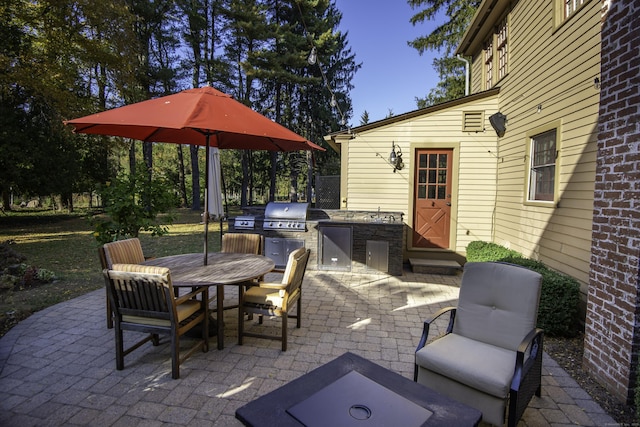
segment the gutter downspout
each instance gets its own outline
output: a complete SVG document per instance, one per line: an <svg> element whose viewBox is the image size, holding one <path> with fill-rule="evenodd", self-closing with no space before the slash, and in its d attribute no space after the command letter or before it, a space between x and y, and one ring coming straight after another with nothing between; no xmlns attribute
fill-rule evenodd
<svg viewBox="0 0 640 427"><path fill-rule="evenodd" d="M459 54L458 55L457 53L456 58L464 62L465 62L465 96L469 96L469 87L470 81L469 83L470 76L470 72L469 68L470 64L468 60L463 57Z"/></svg>

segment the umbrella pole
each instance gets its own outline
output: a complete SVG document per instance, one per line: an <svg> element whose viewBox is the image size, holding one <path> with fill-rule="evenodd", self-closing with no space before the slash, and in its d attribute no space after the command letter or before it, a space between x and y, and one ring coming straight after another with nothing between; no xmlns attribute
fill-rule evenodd
<svg viewBox="0 0 640 427"><path fill-rule="evenodd" d="M209 196L208 192L209 174L209 151L210 153L209 140L210 136L208 132L206 135L206 145L205 152L206 150L205 171L205 197L204 220L204 264L202 265L207 265L208 249L208 232L209 214L208 210Z"/></svg>

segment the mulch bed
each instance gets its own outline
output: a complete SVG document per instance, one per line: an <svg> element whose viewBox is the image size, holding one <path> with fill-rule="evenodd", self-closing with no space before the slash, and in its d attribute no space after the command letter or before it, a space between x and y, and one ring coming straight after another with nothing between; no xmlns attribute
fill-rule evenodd
<svg viewBox="0 0 640 427"><path fill-rule="evenodd" d="M574 338L555 338L545 336L544 346L546 351L594 400L597 403L615 420L622 425L638 425L638 420L633 407L629 405L625 405L613 396L603 387L599 384L582 368L583 352L583 343L584 337L582 333Z"/></svg>

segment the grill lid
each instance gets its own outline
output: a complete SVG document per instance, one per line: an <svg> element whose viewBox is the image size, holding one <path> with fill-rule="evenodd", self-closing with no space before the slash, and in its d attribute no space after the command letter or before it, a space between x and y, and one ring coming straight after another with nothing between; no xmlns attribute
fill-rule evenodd
<svg viewBox="0 0 640 427"><path fill-rule="evenodd" d="M278 219L297 220L306 221L309 203L293 203L271 202L265 206L265 221L269 219L277 220Z"/></svg>
<svg viewBox="0 0 640 427"><path fill-rule="evenodd" d="M263 229L270 230L288 230L293 231L306 229L306 221L309 203L294 203L270 202L265 208L265 216L263 224Z"/></svg>

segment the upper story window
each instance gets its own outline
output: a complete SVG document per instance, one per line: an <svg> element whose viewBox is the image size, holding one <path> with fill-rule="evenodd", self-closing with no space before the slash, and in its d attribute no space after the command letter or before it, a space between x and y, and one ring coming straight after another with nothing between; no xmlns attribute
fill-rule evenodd
<svg viewBox="0 0 640 427"><path fill-rule="evenodd" d="M498 28L498 32L496 38L496 46L498 58L498 80L502 79L507 73L507 46L508 24L506 16Z"/></svg>
<svg viewBox="0 0 640 427"><path fill-rule="evenodd" d="M528 201L553 201L555 193L556 161L557 156L556 141L556 128L531 137L530 147L529 183Z"/></svg>
<svg viewBox="0 0 640 427"><path fill-rule="evenodd" d="M572 14L584 4L586 0L564 0L565 4L564 11L564 17L565 19L572 15Z"/></svg>
<svg viewBox="0 0 640 427"><path fill-rule="evenodd" d="M506 15L496 28L494 32L485 43L484 54L484 89L490 89L498 81L507 75L508 71L508 20Z"/></svg>
<svg viewBox="0 0 640 427"><path fill-rule="evenodd" d="M558 27L568 20L579 10L586 4L590 1L588 0L554 0L554 23L556 27Z"/></svg>
<svg viewBox="0 0 640 427"><path fill-rule="evenodd" d="M485 89L490 89L493 85L493 40L487 41L484 51L485 61Z"/></svg>

